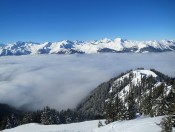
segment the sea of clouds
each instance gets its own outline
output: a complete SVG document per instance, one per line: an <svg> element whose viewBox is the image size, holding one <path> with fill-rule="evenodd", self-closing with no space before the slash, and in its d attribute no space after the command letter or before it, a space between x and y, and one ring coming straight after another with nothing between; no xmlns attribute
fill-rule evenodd
<svg viewBox="0 0 175 132"><path fill-rule="evenodd" d="M162 53L150 53L146 54L136 53L101 54L71 55L36 55L16 56L12 56L0 57L0 103L7 103L18 108L32 110L40 109L47 105L54 108L58 109L58 110L70 108L75 108L78 103L86 96L87 96L89 92L95 88L101 83L108 80L112 77L119 75L121 72L125 72L126 70L135 69L139 67L143 67L147 69L153 68L162 72L172 77L175 77L175 52L166 52Z"/></svg>

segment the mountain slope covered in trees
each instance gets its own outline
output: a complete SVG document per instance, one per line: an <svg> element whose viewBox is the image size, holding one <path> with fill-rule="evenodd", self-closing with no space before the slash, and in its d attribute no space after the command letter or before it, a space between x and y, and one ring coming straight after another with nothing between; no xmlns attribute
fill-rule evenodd
<svg viewBox="0 0 175 132"><path fill-rule="evenodd" d="M84 99L77 107L78 111L83 112L87 118L96 117L103 117L107 118L110 123L117 120L134 119L136 116L136 114L148 115L154 117L152 116L157 116L169 114L174 114L175 110L175 83L174 79L167 76L153 69L150 70L138 69L136 70L131 70L116 77L98 86L95 90L91 92L89 96Z"/></svg>

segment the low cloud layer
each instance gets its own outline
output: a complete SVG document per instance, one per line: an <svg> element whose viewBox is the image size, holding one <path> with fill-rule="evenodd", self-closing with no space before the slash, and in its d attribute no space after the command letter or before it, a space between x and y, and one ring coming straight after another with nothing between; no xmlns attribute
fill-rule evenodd
<svg viewBox="0 0 175 132"><path fill-rule="evenodd" d="M134 54L120 53L122 54L101 54L79 55L46 55L24 56L18 56L0 57L0 103L7 103L14 106L18 108L24 108L32 110L40 109L47 105L55 108L59 110L64 109L71 108L75 108L78 103L92 90L98 85L103 82L108 80L112 77L116 76L122 72L125 72L126 70L133 69L140 67L149 68L154 68L170 76L175 77L175 52L168 52L164 53Z"/></svg>

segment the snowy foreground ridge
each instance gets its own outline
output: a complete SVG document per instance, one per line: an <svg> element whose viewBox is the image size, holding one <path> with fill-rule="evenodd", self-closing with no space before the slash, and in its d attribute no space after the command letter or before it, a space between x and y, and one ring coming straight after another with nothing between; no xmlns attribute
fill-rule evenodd
<svg viewBox="0 0 175 132"><path fill-rule="evenodd" d="M106 39L84 42L86 41L72 41L66 40L55 42L36 43L32 42L17 42L4 45L0 45L0 56L13 55L17 55L38 54L70 54L79 53L83 54L100 53L113 52L111 53L131 52L138 53L157 52L170 51L174 51L175 49L175 40L147 41L135 41L118 38L114 39L115 40L104 38Z"/></svg>
<svg viewBox="0 0 175 132"><path fill-rule="evenodd" d="M17 127L12 129L4 130L2 131L5 132L157 132L161 130L161 129L158 125L163 117L164 116L160 116L158 117L151 118L149 117L140 117L136 119L132 120L124 121L117 121L99 128L98 127L98 120L88 121L77 123L68 124L58 125L41 125L33 123L20 126Z"/></svg>

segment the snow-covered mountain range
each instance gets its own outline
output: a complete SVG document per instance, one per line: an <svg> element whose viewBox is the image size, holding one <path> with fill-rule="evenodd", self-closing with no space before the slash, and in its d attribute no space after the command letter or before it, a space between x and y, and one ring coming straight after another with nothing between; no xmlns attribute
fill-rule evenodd
<svg viewBox="0 0 175 132"><path fill-rule="evenodd" d="M69 54L80 53L84 54L84 53L88 54L95 53L103 53L110 52L114 53L127 52L141 53L152 52L156 52L171 51L175 50L175 40L167 40L155 41L157 40L151 41L135 41L118 38L114 39L115 40L104 38L106 39L84 42L86 41L72 41L66 40L55 42L36 43L34 42L22 42L20 41L13 43L2 45L1 43L0 48L0 56L15 55L39 54Z"/></svg>

